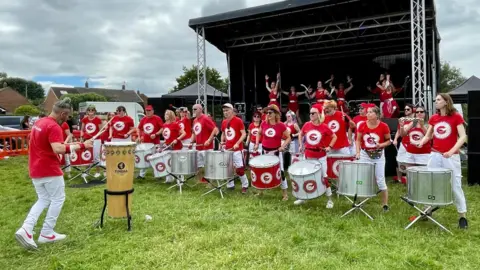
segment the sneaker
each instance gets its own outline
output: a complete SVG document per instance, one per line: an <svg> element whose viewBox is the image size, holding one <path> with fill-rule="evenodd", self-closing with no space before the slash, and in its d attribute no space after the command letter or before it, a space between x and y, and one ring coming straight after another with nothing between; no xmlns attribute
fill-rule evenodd
<svg viewBox="0 0 480 270"><path fill-rule="evenodd" d="M328 200L326 206L327 209L332 209L334 206L334 202L330 200Z"/></svg>
<svg viewBox="0 0 480 270"><path fill-rule="evenodd" d="M145 177L140 175L139 175L135 178L138 179L145 179Z"/></svg>
<svg viewBox="0 0 480 270"><path fill-rule="evenodd" d="M390 209L388 205L383 205L383 210L384 212L388 212Z"/></svg>
<svg viewBox="0 0 480 270"><path fill-rule="evenodd" d="M18 243L22 246L27 249L37 249L37 245L34 240L33 237L33 232L29 233L27 230L22 227L15 233L15 237Z"/></svg>
<svg viewBox="0 0 480 270"><path fill-rule="evenodd" d="M61 234L54 232L49 236L41 234L38 239L38 242L43 244L44 243L50 243L59 241L63 240L67 237L65 234Z"/></svg>
<svg viewBox="0 0 480 270"><path fill-rule="evenodd" d="M294 205L300 205L305 203L305 201L303 200L296 200L295 202L294 200Z"/></svg>
<svg viewBox="0 0 480 270"><path fill-rule="evenodd" d="M461 217L459 220L459 228L462 229L467 229L468 227L468 222L466 218L465 217Z"/></svg>
<svg viewBox="0 0 480 270"><path fill-rule="evenodd" d="M248 190L248 189L249 188L243 187L241 191L242 194L246 194Z"/></svg>
<svg viewBox="0 0 480 270"><path fill-rule="evenodd" d="M208 184L209 183L203 176L202 179L201 178L200 183L203 183Z"/></svg>

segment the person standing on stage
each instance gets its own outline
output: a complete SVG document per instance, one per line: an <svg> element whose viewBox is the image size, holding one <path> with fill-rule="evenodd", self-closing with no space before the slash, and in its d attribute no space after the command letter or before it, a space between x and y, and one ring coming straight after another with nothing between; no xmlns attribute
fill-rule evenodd
<svg viewBox="0 0 480 270"><path fill-rule="evenodd" d="M192 122L190 118L189 113L187 108L182 107L181 109L180 107L180 115L181 117L178 123L183 130L184 130L186 134L182 142L184 149L187 149L191 143L192 131Z"/></svg>
<svg viewBox="0 0 480 270"><path fill-rule="evenodd" d="M102 122L100 118L96 116L96 107L93 105L89 105L86 110L87 114L81 121L81 126L80 139L83 143L83 141L88 140L97 135L101 128ZM93 141L93 157L96 163L100 161L101 140L102 139L98 138ZM100 167L97 166L96 171L97 171L94 176L96 178L100 176Z"/></svg>
<svg viewBox="0 0 480 270"><path fill-rule="evenodd" d="M334 204L331 198L332 192L327 176L327 163L326 156L327 154L335 143L337 137L328 126L323 123L324 119L323 107L319 104L315 104L310 111L310 117L311 121L306 123L302 128L299 135L299 140L300 148L305 154L305 158L317 160L321 163L321 174L323 178L323 182L326 187L326 195L328 199L326 208L330 209L333 208ZM296 205L303 204L305 200L297 200L293 203Z"/></svg>
<svg viewBox="0 0 480 270"><path fill-rule="evenodd" d="M205 164L205 151L212 150L214 149L214 139L219 131L214 121L209 117L203 113L203 107L199 104L195 104L193 107L193 114L195 117L193 124L192 143L196 143L197 157L197 164L199 168L203 168ZM200 169L198 175L200 182L205 183L209 183L204 178L204 171Z"/></svg>
<svg viewBox="0 0 480 270"><path fill-rule="evenodd" d="M224 149L235 152L233 154L233 164L236 169L236 173L239 177L241 181L242 187L241 193L246 195L249 184L248 180L245 174L245 166L243 158L243 142L246 137L246 133L244 125L242 120L233 114L233 105L229 103L225 103L222 107L225 119L222 121L221 128L222 133L221 138L221 144ZM226 188L233 190L234 188L234 181L229 181Z"/></svg>
<svg viewBox="0 0 480 270"><path fill-rule="evenodd" d="M33 206L27 216L21 228L16 231L15 236L18 243L27 249L37 249L37 245L33 238L34 228L38 220L44 209L48 207L48 209L42 229L38 238L38 243L49 243L64 240L67 236L54 231L57 220L59 216L65 200L65 185L58 155L63 154L68 154L78 149L93 148L93 144L90 140L83 143L69 144L64 143L63 133L60 125L67 120L72 108L71 101L68 97L56 102L53 107L51 114L47 117L37 120L32 128L29 144L29 174L38 197L37 201Z"/></svg>
<svg viewBox="0 0 480 270"><path fill-rule="evenodd" d="M426 119L426 113L425 108L421 106L416 106L414 116L415 120L405 125L401 131L402 132L401 137L409 137L409 142L406 148L406 154L404 160L407 164L415 165L419 165L426 166L431 152L431 144L429 143L424 144L421 148L417 146L425 136L427 132L429 124L425 123Z"/></svg>
<svg viewBox="0 0 480 270"><path fill-rule="evenodd" d="M259 132L261 136L258 136L254 147L254 151L258 150L260 142L261 142L264 154L270 153L279 156L281 170L281 179L282 177L281 186L283 196L282 200L287 202L288 198L287 188L288 190L288 184L285 177L283 162L283 158L281 156L286 149L286 146L291 142L290 134L285 124L280 121L280 111L278 107L274 104L267 107L267 120L261 123ZM282 138L286 138L283 143L282 142ZM263 193L260 191L259 195Z"/></svg>
<svg viewBox="0 0 480 270"><path fill-rule="evenodd" d="M139 124L137 133L139 134L138 140L142 143L153 143L157 148L160 147L160 135L162 134L162 130L164 122L160 117L154 114L154 108L150 105L146 105L145 110L146 116L142 118ZM140 169L139 174L137 178L139 179L143 179L146 173L146 169Z"/></svg>
<svg viewBox="0 0 480 270"><path fill-rule="evenodd" d="M282 93L288 96L289 100L288 106L288 110L293 112L295 114L299 124L301 125L302 122L300 116L299 112L299 108L298 97L306 93L305 92L296 92L296 88L293 86L290 87L290 92L284 91L282 91Z"/></svg>
<svg viewBox="0 0 480 270"><path fill-rule="evenodd" d="M349 76L347 76L347 82L349 85L349 87L345 89L343 83L339 83L338 90L333 83L334 77L334 75L332 75L330 81L330 88L335 92L337 99L338 106L341 108L341 111L348 114L349 113L349 109L348 109L346 100L346 96L353 88L352 78Z"/></svg>
<svg viewBox="0 0 480 270"><path fill-rule="evenodd" d="M409 119L414 116L414 106L411 104L406 104L404 110L405 114L405 118L400 118L396 133L393 142L394 146L397 147L398 145L398 140L401 136L401 142L397 152L397 169L396 167L397 176L392 179L399 182L406 183L406 179L403 175L399 168L399 164L405 162L406 157L407 153L406 149L407 149L410 143L410 136L402 136L402 131L406 125L408 125L413 122Z"/></svg>
<svg viewBox="0 0 480 270"><path fill-rule="evenodd" d="M247 147L248 145L248 150L250 157L250 159L262 152L262 147L260 143L258 151L259 152L255 153L254 148L257 136L261 136L259 133L259 131L261 123L261 113L257 111L258 112L254 112L253 117L253 119L248 128L248 134L246 142Z"/></svg>
<svg viewBox="0 0 480 270"><path fill-rule="evenodd" d="M418 145L421 149L433 137L433 143L432 150L428 162L427 167L434 168L444 168L453 170L453 190L456 207L460 217L459 222L459 228L464 229L468 229L468 223L466 217L467 208L465 196L462 187L462 174L459 150L466 141L466 133L463 125L464 121L463 117L454 109L452 98L446 92L436 95L435 106L438 112L432 116L429 121L429 126L425 136Z"/></svg>
<svg viewBox="0 0 480 270"><path fill-rule="evenodd" d="M329 101L325 101L324 109L325 113L325 123L332 131L336 135L337 139L334 145L330 154L337 154L350 155L349 142L347 135L348 127L346 122L344 113L337 111L337 105L335 101L331 100Z"/></svg>
<svg viewBox="0 0 480 270"><path fill-rule="evenodd" d="M356 153L356 158L361 161L375 164L375 174L377 185L382 195L383 212L389 211L388 200L388 191L385 179L385 156L384 149L391 144L391 138L389 126L380 120L380 109L376 106L367 109L367 121L361 124L360 125L357 132Z"/></svg>
<svg viewBox="0 0 480 270"><path fill-rule="evenodd" d="M273 81L271 83L269 87L269 76L267 75L265 75L266 85L266 87L269 93L269 105L273 104L280 108L280 105L278 101L279 95L280 94L278 90L279 89L280 79L280 73L277 73L277 82Z"/></svg>
<svg viewBox="0 0 480 270"><path fill-rule="evenodd" d="M126 115L126 108L123 106L119 106L117 109L117 115L113 119L110 124L109 137L110 141L114 142L116 141L118 142L131 141L130 135L136 130L135 128L133 119L129 116Z"/></svg>
<svg viewBox="0 0 480 270"><path fill-rule="evenodd" d="M317 104L323 105L324 101L331 97L330 93L324 88L322 83L323 82L319 81L317 83L317 90L314 92L310 94L309 99L315 99Z"/></svg>

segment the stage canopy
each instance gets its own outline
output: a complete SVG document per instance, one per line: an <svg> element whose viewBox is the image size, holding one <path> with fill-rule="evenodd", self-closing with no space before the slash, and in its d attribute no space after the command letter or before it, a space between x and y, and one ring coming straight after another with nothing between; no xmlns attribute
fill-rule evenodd
<svg viewBox="0 0 480 270"><path fill-rule="evenodd" d="M449 93L455 103L468 103L468 92L471 91L480 91L480 80L479 78L475 76L471 76L470 78L465 81L460 85L456 88L450 91Z"/></svg>
<svg viewBox="0 0 480 270"><path fill-rule="evenodd" d="M187 99L194 98L196 99L198 96L198 83L195 83L191 85L186 87L185 88L178 91L167 94L160 96L163 98L183 98ZM228 96L224 93L220 91L209 85L207 85L207 88L206 93L208 98L228 98Z"/></svg>

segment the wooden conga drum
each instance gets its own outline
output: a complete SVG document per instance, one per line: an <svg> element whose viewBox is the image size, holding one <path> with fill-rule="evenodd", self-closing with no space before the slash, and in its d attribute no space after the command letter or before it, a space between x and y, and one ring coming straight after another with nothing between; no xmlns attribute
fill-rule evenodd
<svg viewBox="0 0 480 270"><path fill-rule="evenodd" d="M106 159L107 183L107 192L124 192L132 190L135 166L135 157L134 153L136 145L136 142L106 142L104 146ZM127 217L126 200L126 195L112 195L107 193L108 216L115 218L122 218ZM131 214L132 195L131 192L128 196L128 205L129 213Z"/></svg>

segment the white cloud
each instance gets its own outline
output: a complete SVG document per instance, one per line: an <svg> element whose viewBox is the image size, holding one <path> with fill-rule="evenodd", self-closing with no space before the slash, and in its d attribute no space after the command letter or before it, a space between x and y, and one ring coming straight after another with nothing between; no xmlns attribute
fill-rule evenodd
<svg viewBox="0 0 480 270"><path fill-rule="evenodd" d="M68 88L72 88L75 86L63 84L56 84L55 82L49 81L39 81L36 83L38 83L42 86L45 91L46 94L50 88L51 87L61 87Z"/></svg>

